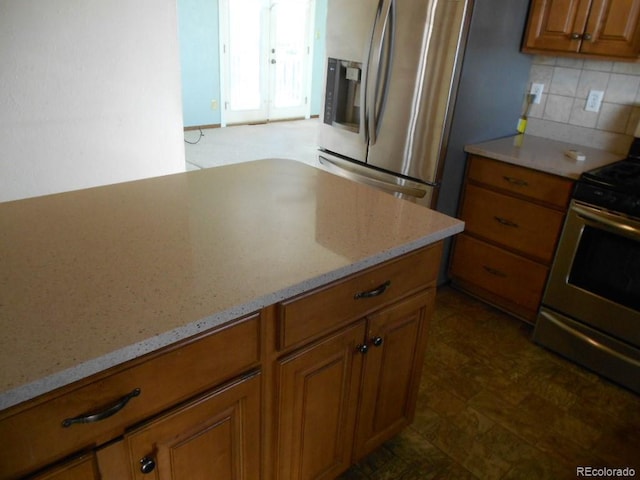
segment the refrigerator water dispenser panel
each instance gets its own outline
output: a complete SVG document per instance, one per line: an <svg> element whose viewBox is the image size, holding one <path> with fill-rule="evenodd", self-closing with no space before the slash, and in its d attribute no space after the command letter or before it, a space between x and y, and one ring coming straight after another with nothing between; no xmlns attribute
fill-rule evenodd
<svg viewBox="0 0 640 480"><path fill-rule="evenodd" d="M332 58L328 58L323 122L326 124L358 133L360 129L360 105L361 75L362 63L354 62Z"/></svg>

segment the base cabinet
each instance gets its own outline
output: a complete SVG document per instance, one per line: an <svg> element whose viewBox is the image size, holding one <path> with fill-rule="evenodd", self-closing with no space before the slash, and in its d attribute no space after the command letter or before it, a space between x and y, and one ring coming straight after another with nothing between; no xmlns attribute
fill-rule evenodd
<svg viewBox="0 0 640 480"><path fill-rule="evenodd" d="M153 479L166 480L206 480L215 479L226 480L259 478L260 444L256 441L260 436L260 375L256 373L248 378L244 378L202 397L158 418L126 435L125 440L132 472L132 478L139 480Z"/></svg>
<svg viewBox="0 0 640 480"><path fill-rule="evenodd" d="M278 381L278 430L276 476L279 480L335 478L338 474L347 469L351 462L351 453L360 378L364 356L361 352L365 331L364 320L321 342L301 350L278 361L277 371Z"/></svg>
<svg viewBox="0 0 640 480"><path fill-rule="evenodd" d="M355 461L368 453L396 434L413 420L426 341L426 323L434 303L435 289L429 289L371 314L329 337L286 356L277 362L277 403L278 421L276 446L277 460L275 479L283 480L331 479L343 472Z"/></svg>
<svg viewBox="0 0 640 480"><path fill-rule="evenodd" d="M465 221L465 232L455 239L449 271L454 285L530 323L534 323L558 240L573 187L573 182L569 179L476 155L470 154L459 217Z"/></svg>
<svg viewBox="0 0 640 480"><path fill-rule="evenodd" d="M92 453L67 462L62 465L33 477L30 478L33 480L101 480L98 470L95 455Z"/></svg>
<svg viewBox="0 0 640 480"><path fill-rule="evenodd" d="M431 315L435 300L435 289L429 289L368 317L368 327L366 337L371 347L366 353L361 386L361 395L354 450L354 459L358 460L394 436L413 421L427 338L427 321Z"/></svg>

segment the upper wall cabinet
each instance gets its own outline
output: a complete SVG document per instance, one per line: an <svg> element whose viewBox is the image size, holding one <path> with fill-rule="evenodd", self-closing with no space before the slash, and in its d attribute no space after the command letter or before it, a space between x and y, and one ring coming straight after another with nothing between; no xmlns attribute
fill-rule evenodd
<svg viewBox="0 0 640 480"><path fill-rule="evenodd" d="M522 51L529 53L536 53L600 58L607 57L618 60L637 60L640 56L640 0L532 0Z"/></svg>

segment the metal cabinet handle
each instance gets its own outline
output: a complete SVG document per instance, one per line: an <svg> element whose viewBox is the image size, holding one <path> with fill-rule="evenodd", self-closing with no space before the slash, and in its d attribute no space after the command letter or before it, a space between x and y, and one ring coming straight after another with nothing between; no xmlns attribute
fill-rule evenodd
<svg viewBox="0 0 640 480"><path fill-rule="evenodd" d="M354 299L367 298L375 297L380 295L384 293L390 285L391 281L389 280L377 287L369 291L359 292L354 295Z"/></svg>
<svg viewBox="0 0 640 480"><path fill-rule="evenodd" d="M99 412L87 414L80 416L63 420L62 425L65 428L72 426L74 424L92 423L100 421L112 416L124 408L131 399L138 396L141 392L140 388L136 388L112 405Z"/></svg>
<svg viewBox="0 0 640 480"><path fill-rule="evenodd" d="M586 41L591 41L592 39L592 35L590 33L586 33L581 37Z"/></svg>
<svg viewBox="0 0 640 480"><path fill-rule="evenodd" d="M516 228L520 227L519 226L518 224L502 217L494 216L494 219L499 223L505 226Z"/></svg>
<svg viewBox="0 0 640 480"><path fill-rule="evenodd" d="M495 276L505 278L508 276L503 272L501 271L491 267L484 265L483 264L483 269L489 273Z"/></svg>
<svg viewBox="0 0 640 480"><path fill-rule="evenodd" d="M155 468L156 464L154 458L144 456L140 461L140 471L144 474L148 474L152 472Z"/></svg>
<svg viewBox="0 0 640 480"><path fill-rule="evenodd" d="M582 38L582 35L579 33L575 32L570 34L570 38L573 40L578 40Z"/></svg>
<svg viewBox="0 0 640 480"><path fill-rule="evenodd" d="M378 347L382 346L383 342L383 338L379 336L376 336L371 339L371 343L376 347Z"/></svg>
<svg viewBox="0 0 640 480"><path fill-rule="evenodd" d="M362 354L366 354L368 351L369 347L365 344L361 344L356 347L358 352L359 352Z"/></svg>
<svg viewBox="0 0 640 480"><path fill-rule="evenodd" d="M508 182L514 185L521 186L528 186L528 183L524 180L513 177L507 176L503 176L503 179Z"/></svg>

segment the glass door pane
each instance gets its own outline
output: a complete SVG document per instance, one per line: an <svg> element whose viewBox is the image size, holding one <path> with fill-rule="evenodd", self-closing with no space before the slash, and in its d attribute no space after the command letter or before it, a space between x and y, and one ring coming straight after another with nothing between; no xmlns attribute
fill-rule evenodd
<svg viewBox="0 0 640 480"><path fill-rule="evenodd" d="M221 40L221 80L224 109L222 116L222 124L253 123L276 119L308 117L309 113L308 97L310 89L311 49L311 33L315 0L219 0Z"/></svg>
<svg viewBox="0 0 640 480"><path fill-rule="evenodd" d="M229 107L233 110L247 110L260 108L262 102L261 81L261 40L262 0L230 0L229 5L229 73L231 81L229 87Z"/></svg>
<svg viewBox="0 0 640 480"><path fill-rule="evenodd" d="M267 63L269 38L268 34L269 8L268 0L220 0L221 45L222 43L221 68L224 102L223 124L253 123L266 120L268 109L268 76Z"/></svg>
<svg viewBox="0 0 640 480"><path fill-rule="evenodd" d="M307 103L310 60L311 1L307 0L276 0L272 2L271 15L271 63L272 67L271 76L270 95L271 101L269 118L273 119L303 117L307 114Z"/></svg>
<svg viewBox="0 0 640 480"><path fill-rule="evenodd" d="M635 310L640 310L640 243L635 240L602 230L586 226L583 231L569 277L569 283L600 296Z"/></svg>

